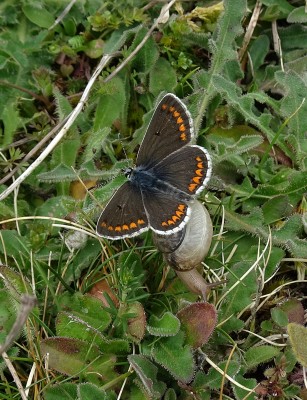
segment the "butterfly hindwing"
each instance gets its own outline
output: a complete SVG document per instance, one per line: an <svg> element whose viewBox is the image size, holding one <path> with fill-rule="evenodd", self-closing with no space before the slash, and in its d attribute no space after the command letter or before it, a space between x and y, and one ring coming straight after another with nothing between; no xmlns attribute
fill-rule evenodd
<svg viewBox="0 0 307 400"><path fill-rule="evenodd" d="M173 94L166 94L158 104L151 120L144 138L141 144L137 157L136 165L138 166L143 165L149 168L155 165L167 156L169 155L170 151L175 151L183 147L188 144L193 136L193 124L191 116L185 105Z"/></svg>
<svg viewBox="0 0 307 400"><path fill-rule="evenodd" d="M153 174L159 179L166 182L172 186L192 196L193 196L201 192L208 182L210 178L212 170L212 164L211 159L207 151L203 148L194 144L193 146L187 146L172 153L165 158L157 165L152 168Z"/></svg>
<svg viewBox="0 0 307 400"><path fill-rule="evenodd" d="M132 237L148 230L148 219L146 215L140 189L128 181L123 184L115 193L100 215L97 225L96 233L100 236L112 239L121 239L127 237Z"/></svg>
<svg viewBox="0 0 307 400"><path fill-rule="evenodd" d="M190 208L185 200L179 200L170 194L163 193L153 189L151 190L142 191L142 195L149 221L149 225L151 229L160 234L169 234L174 233L180 230L184 227L190 216Z"/></svg>

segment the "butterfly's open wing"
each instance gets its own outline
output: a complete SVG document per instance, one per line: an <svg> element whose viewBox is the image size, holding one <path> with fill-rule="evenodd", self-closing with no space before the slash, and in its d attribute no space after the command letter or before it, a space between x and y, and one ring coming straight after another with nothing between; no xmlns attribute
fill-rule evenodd
<svg viewBox="0 0 307 400"><path fill-rule="evenodd" d="M149 225L151 229L160 234L171 234L179 231L184 227L190 216L190 208L187 202L177 200L169 194L160 192L152 188L142 192L143 200L149 220Z"/></svg>
<svg viewBox="0 0 307 400"><path fill-rule="evenodd" d="M192 146L187 146L172 153L161 161L160 163L152 168L153 173L157 178L166 182L184 192L192 196L200 193L207 184L211 176L212 168L212 164L210 156L206 149L196 145Z"/></svg>
<svg viewBox="0 0 307 400"><path fill-rule="evenodd" d="M190 114L186 107L179 98L172 94L167 94L162 99L157 106L149 125L146 133L142 142L138 153L136 162L137 166L146 166L146 168L150 168L159 162L169 154L171 148L171 151L175 151L183 147L189 143L194 134L193 127L193 122Z"/></svg>
<svg viewBox="0 0 307 400"><path fill-rule="evenodd" d="M141 194L140 189L132 184L128 181L121 186L115 193L102 212L97 223L96 231L99 236L115 240L135 236L147 230L148 230L148 219L146 215Z"/></svg>

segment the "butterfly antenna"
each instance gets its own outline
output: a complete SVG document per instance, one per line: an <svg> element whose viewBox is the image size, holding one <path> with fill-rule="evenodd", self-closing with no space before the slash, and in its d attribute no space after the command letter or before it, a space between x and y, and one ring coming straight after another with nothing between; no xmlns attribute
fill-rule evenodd
<svg viewBox="0 0 307 400"><path fill-rule="evenodd" d="M120 133L118 133L118 139L122 147L122 151L123 151L125 157L125 161L128 161L128 158L124 143L120 135Z"/></svg>

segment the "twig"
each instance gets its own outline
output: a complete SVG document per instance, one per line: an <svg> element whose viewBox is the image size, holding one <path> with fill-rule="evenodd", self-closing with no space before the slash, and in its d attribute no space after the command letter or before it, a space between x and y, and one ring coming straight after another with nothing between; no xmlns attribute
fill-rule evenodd
<svg viewBox="0 0 307 400"><path fill-rule="evenodd" d="M4 183L8 180L19 170L21 165L26 163L54 134L65 124L68 119L69 116L68 116L56 126L38 143L33 147L19 163L16 167L9 172L5 177L0 180L0 184Z"/></svg>
<svg viewBox="0 0 307 400"><path fill-rule="evenodd" d="M52 104L48 99L47 97L39 95L34 92L30 90L14 84L10 82L4 80L0 80L0 85L7 86L18 90L28 94L36 100L45 104L45 105L48 109Z"/></svg>
<svg viewBox="0 0 307 400"><path fill-rule="evenodd" d="M21 299L21 307L18 315L10 331L7 335L5 342L0 347L0 355L3 355L7 351L18 336L30 313L37 303L36 297L29 295L23 295Z"/></svg>
<svg viewBox="0 0 307 400"><path fill-rule="evenodd" d="M21 382L15 369L8 356L6 352L3 352L2 356L13 378L19 391L22 400L28 400Z"/></svg>
<svg viewBox="0 0 307 400"><path fill-rule="evenodd" d="M102 70L109 61L118 54L118 52L103 56L87 85L79 102L68 118L64 126L55 138L54 138L40 155L9 187L0 194L0 200L4 199L34 171L52 151L65 135L81 111L85 104L92 86ZM163 19L164 15L168 12L176 0L171 0L168 4L163 7L159 16L148 32L138 46L131 53L103 82L107 82L111 79L129 63L130 61L144 45L153 31Z"/></svg>
<svg viewBox="0 0 307 400"><path fill-rule="evenodd" d="M48 28L49 32L51 30L63 20L70 10L74 4L75 4L76 0L71 0L71 1L66 7L60 15L55 21L52 26Z"/></svg>
<svg viewBox="0 0 307 400"><path fill-rule="evenodd" d="M204 355L204 359L218 372L236 386L240 388L249 392L250 393L252 393L256 390L248 388L238 382L230 376L227 374L220 368L205 354Z"/></svg>
<svg viewBox="0 0 307 400"><path fill-rule="evenodd" d="M104 81L105 83L107 82L115 76L118 72L124 68L145 44L151 35L152 33L161 22L162 20L164 23L164 16L169 10L176 1L177 0L171 0L170 3L169 3L162 8L159 16L154 23L137 47L131 53L122 63L119 67L110 74Z"/></svg>
<svg viewBox="0 0 307 400"><path fill-rule="evenodd" d="M244 56L250 41L255 28L261 11L261 1L257 0L255 7L245 34L242 45L238 53L238 56L241 63Z"/></svg>
<svg viewBox="0 0 307 400"><path fill-rule="evenodd" d="M72 111L63 127L57 135L49 144L33 163L10 185L7 189L2 192L0 196L0 200L4 199L34 171L43 161L51 152L67 133L69 129L72 125L84 106L89 95L89 93L96 79L99 75L102 70L105 66L115 54L109 54L104 56L103 56L100 62L87 85L79 102L73 111Z"/></svg>
<svg viewBox="0 0 307 400"><path fill-rule="evenodd" d="M282 50L281 43L277 27L277 23L276 20L274 21L272 21L272 29L273 41L274 49L280 60L281 70L284 71L284 68Z"/></svg>

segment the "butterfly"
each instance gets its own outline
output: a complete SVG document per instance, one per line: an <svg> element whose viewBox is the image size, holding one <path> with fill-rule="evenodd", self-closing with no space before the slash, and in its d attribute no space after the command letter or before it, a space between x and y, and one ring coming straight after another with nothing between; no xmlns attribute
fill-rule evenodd
<svg viewBox="0 0 307 400"><path fill-rule="evenodd" d="M194 136L193 120L185 104L173 94L167 93L157 105L137 154L136 164L135 168L126 168L125 173L127 180L115 193L103 210L98 220L96 230L98 236L116 240L135 236L150 229L159 234L168 235L181 231L189 219L191 210L189 205L208 183L212 170L212 163L208 151L202 147L190 144Z"/></svg>

